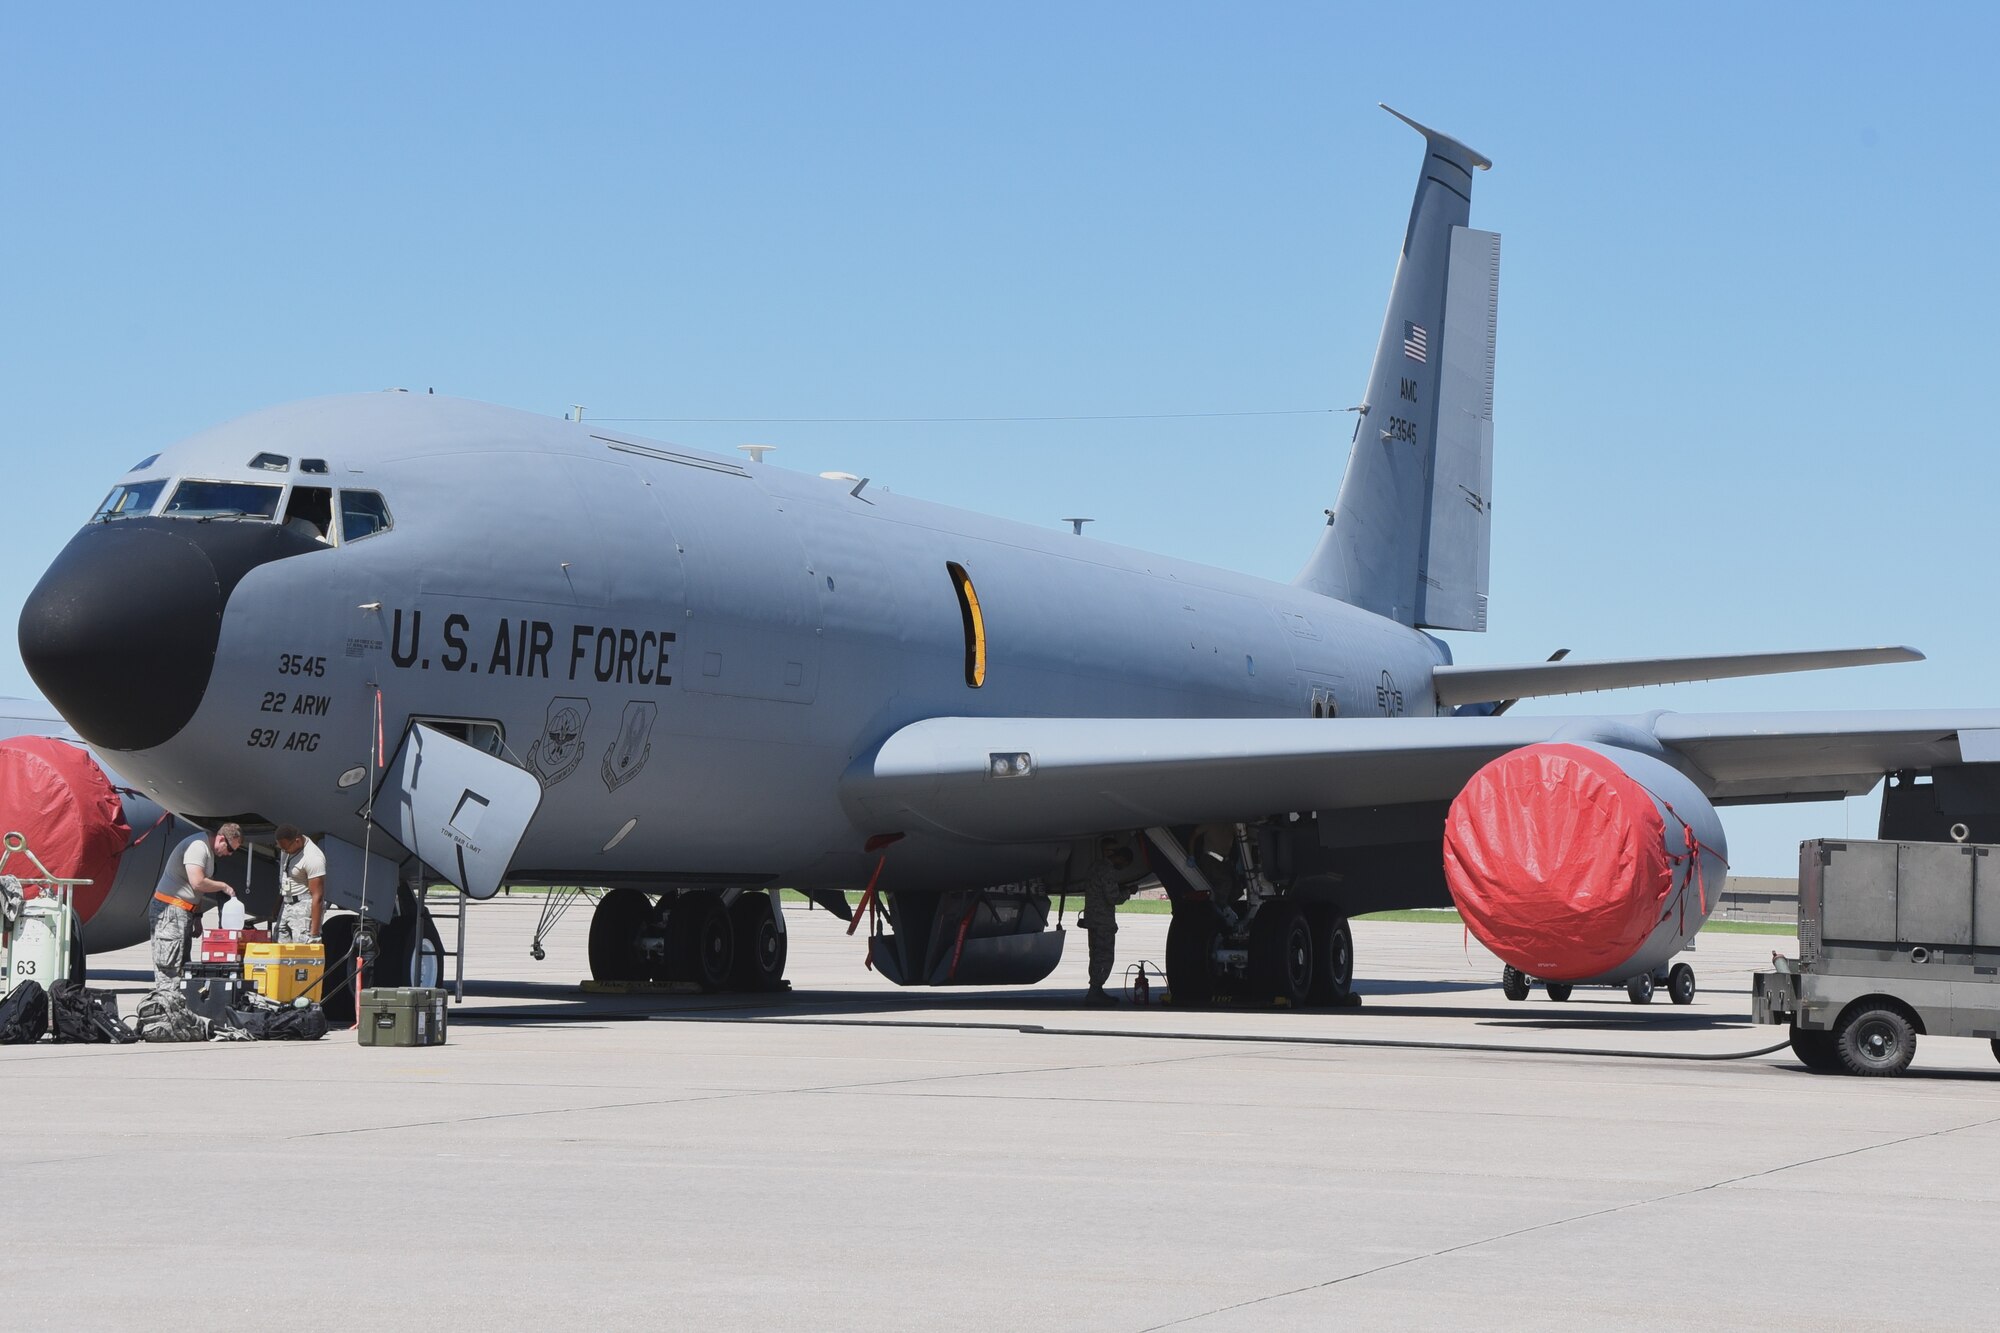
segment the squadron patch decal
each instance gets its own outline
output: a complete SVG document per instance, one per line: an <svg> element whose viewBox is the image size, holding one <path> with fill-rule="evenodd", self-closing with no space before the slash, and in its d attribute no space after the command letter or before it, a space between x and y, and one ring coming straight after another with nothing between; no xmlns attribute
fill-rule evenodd
<svg viewBox="0 0 2000 1333"><path fill-rule="evenodd" d="M642 770L650 755L650 734L657 716L657 703L635 700L627 703L622 717L618 739L606 750L602 765L601 774L608 792L614 792Z"/></svg>
<svg viewBox="0 0 2000 1333"><path fill-rule="evenodd" d="M544 732L530 747L526 757L527 767L537 775L546 789L566 779L579 765L585 753L583 735L590 709L589 701L579 697L557 696L548 704Z"/></svg>

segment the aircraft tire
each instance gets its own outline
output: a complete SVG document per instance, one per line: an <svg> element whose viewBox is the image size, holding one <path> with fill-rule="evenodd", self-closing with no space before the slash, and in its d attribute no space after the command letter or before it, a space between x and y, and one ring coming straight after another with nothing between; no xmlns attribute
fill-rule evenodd
<svg viewBox="0 0 2000 1333"><path fill-rule="evenodd" d="M2000 1038L1990 1039L1989 1044L1996 1061L2000 1061Z"/></svg>
<svg viewBox="0 0 2000 1333"><path fill-rule="evenodd" d="M1567 982L1551 982L1544 982L1544 988L1548 999L1553 1002L1565 1002L1570 999L1573 993L1573 983Z"/></svg>
<svg viewBox="0 0 2000 1333"><path fill-rule="evenodd" d="M1636 1004L1647 1004L1651 1002L1655 988L1652 975L1648 973L1628 979L1626 988L1630 1002Z"/></svg>
<svg viewBox="0 0 2000 1333"><path fill-rule="evenodd" d="M1313 978L1307 1002L1317 1005L1338 1005L1348 1001L1352 994L1354 951L1352 931L1347 918L1334 905L1321 903L1306 906L1305 911L1311 927L1314 950Z"/></svg>
<svg viewBox="0 0 2000 1333"><path fill-rule="evenodd" d="M677 979L693 982L708 993L727 987L734 964L734 940L729 916L717 894L706 890L689 890L674 900L667 914L667 952L671 970Z"/></svg>
<svg viewBox="0 0 2000 1333"><path fill-rule="evenodd" d="M1848 1073L1862 1076L1889 1077L1902 1074L1913 1060L1917 1039L1914 1025L1901 1009L1886 1003L1868 1004L1845 1016L1836 1031L1836 1049L1840 1064Z"/></svg>
<svg viewBox="0 0 2000 1333"><path fill-rule="evenodd" d="M1841 1069L1833 1032L1804 1029L1793 1023L1789 1032L1789 1044L1794 1054L1807 1069L1816 1073L1838 1073Z"/></svg>
<svg viewBox="0 0 2000 1333"><path fill-rule="evenodd" d="M424 907L421 911L421 931L417 940L412 979L412 985L433 988L446 987L445 957L440 934L432 916Z"/></svg>
<svg viewBox="0 0 2000 1333"><path fill-rule="evenodd" d="M1502 983L1503 994L1508 1000L1517 1002L1527 1000L1530 987L1526 975L1510 965L1503 966Z"/></svg>
<svg viewBox="0 0 2000 1333"><path fill-rule="evenodd" d="M1220 989L1213 967L1213 952L1221 931L1221 921L1204 901L1175 905L1169 928L1166 950L1166 972L1171 1001L1177 1007L1200 1008L1212 1005Z"/></svg>
<svg viewBox="0 0 2000 1333"><path fill-rule="evenodd" d="M588 955L593 980L603 982L641 982L648 979L648 968L639 944L640 937L652 920L654 908L644 894L632 888L614 888L606 893L593 911L589 934Z"/></svg>
<svg viewBox="0 0 2000 1333"><path fill-rule="evenodd" d="M358 918L354 913L342 913L324 915L320 937L327 965L322 984L316 997L330 1026L341 1028L352 1026L356 1018L357 1002L354 992L352 960L345 957L353 946Z"/></svg>
<svg viewBox="0 0 2000 1333"><path fill-rule="evenodd" d="M1249 970L1252 992L1260 998L1283 1002L1293 1007L1303 1007L1310 995L1316 966L1312 932L1303 910L1280 898L1263 904L1252 921L1249 940Z"/></svg>
<svg viewBox="0 0 2000 1333"><path fill-rule="evenodd" d="M87 957L81 931L73 932L72 937L67 977L81 985L87 984Z"/></svg>
<svg viewBox="0 0 2000 1333"><path fill-rule="evenodd" d="M1688 1005L1693 1002L1696 992L1696 978L1692 967L1685 963L1677 963L1670 970L1668 980L1668 990L1671 1001L1676 1005Z"/></svg>
<svg viewBox="0 0 2000 1333"><path fill-rule="evenodd" d="M788 935L779 930L771 897L763 892L743 893L728 909L734 940L734 964L731 975L731 988L744 991L769 991L781 988L788 951Z"/></svg>

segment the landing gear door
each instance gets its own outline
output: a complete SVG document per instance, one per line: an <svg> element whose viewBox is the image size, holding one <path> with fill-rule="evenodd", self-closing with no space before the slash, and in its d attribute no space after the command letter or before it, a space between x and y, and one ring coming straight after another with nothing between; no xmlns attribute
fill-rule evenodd
<svg viewBox="0 0 2000 1333"><path fill-rule="evenodd" d="M498 890L541 801L543 786L534 774L421 724L411 727L389 765L372 807L376 826L426 863L436 873L479 900L489 898Z"/></svg>

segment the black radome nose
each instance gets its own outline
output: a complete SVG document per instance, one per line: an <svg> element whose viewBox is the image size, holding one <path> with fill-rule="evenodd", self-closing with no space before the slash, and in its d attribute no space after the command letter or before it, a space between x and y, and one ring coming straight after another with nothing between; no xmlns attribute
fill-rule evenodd
<svg viewBox="0 0 2000 1333"><path fill-rule="evenodd" d="M37 687L85 740L104 749L127 751L150 749L176 736L199 709L213 670L225 604L241 577L258 564L315 549L319 545L272 524L137 518L92 524L78 533L58 556L25 602L17 631L22 660Z"/></svg>

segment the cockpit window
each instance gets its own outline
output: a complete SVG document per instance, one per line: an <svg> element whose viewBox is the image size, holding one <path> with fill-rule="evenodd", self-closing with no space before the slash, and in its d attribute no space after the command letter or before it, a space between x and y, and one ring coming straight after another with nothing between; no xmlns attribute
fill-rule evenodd
<svg viewBox="0 0 2000 1333"><path fill-rule="evenodd" d="M105 521L148 514L167 483L162 479L118 486L114 488L93 516L93 521Z"/></svg>
<svg viewBox="0 0 2000 1333"><path fill-rule="evenodd" d="M326 460L318 458L301 458L299 466L299 470L303 473L317 475L326 475L329 470Z"/></svg>
<svg viewBox="0 0 2000 1333"><path fill-rule="evenodd" d="M127 471L132 472L142 470L152 466L158 460L159 455L155 453L144 458Z"/></svg>
<svg viewBox="0 0 2000 1333"><path fill-rule="evenodd" d="M287 457L267 452L260 452L250 460L248 466L254 469L278 472L289 471L290 461Z"/></svg>
<svg viewBox="0 0 2000 1333"><path fill-rule="evenodd" d="M329 488L294 485L286 505L284 524L302 535L331 545L332 511L332 492Z"/></svg>
<svg viewBox="0 0 2000 1333"><path fill-rule="evenodd" d="M362 490L344 490L340 492L341 540L350 543L393 527L392 520L382 496L378 492Z"/></svg>
<svg viewBox="0 0 2000 1333"><path fill-rule="evenodd" d="M163 513L186 517L268 520L273 519L283 487L273 484L196 480L190 479L179 482Z"/></svg>

